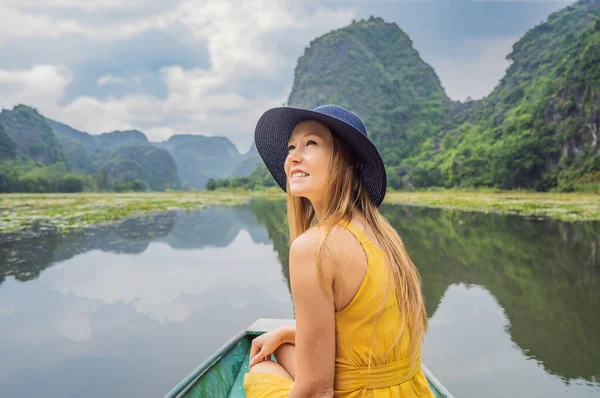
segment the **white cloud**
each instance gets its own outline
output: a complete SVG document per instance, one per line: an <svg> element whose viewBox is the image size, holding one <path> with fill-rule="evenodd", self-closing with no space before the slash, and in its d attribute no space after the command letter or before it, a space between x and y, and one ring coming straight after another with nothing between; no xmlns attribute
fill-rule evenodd
<svg viewBox="0 0 600 398"><path fill-rule="evenodd" d="M99 87L111 86L128 86L136 88L139 88L145 78L141 74L137 74L126 76L116 76L112 74L101 75L97 80L95 84Z"/></svg>
<svg viewBox="0 0 600 398"><path fill-rule="evenodd" d="M504 75L506 70L511 63L504 58L512 51L512 45L518 41L518 37L504 37L500 38L482 38L465 40L452 57L431 59L430 63L438 75L447 94L452 100L464 100L469 96L473 99L479 99L488 95Z"/></svg>
<svg viewBox="0 0 600 398"><path fill-rule="evenodd" d="M178 13L170 12L138 19L134 17L114 23L104 23L100 21L94 24L73 18L62 18L47 14L33 13L26 9L0 4L0 44L15 38L55 38L69 35L85 37L94 40L106 40L117 41L126 39L147 31L156 30L165 31L171 25L177 21Z"/></svg>
<svg viewBox="0 0 600 398"><path fill-rule="evenodd" d="M254 125L263 111L286 101L290 91L294 66L304 47L314 38L331 30L348 24L355 16L355 11L348 9L334 11L321 6L305 7L290 1L255 0L242 2L235 0L208 1L204 0L185 0L165 13L111 25L87 25L76 19L58 19L42 14L28 14L21 8L0 5L0 38L15 35L54 37L67 34L80 35L93 39L114 40L125 39L146 30L186 29L200 46L209 50L210 67L205 69L175 65L164 66L158 75L166 88L166 95L160 98L136 92L141 83L139 76L120 76L113 73L105 74L96 79L96 87L131 86L130 94L118 97L99 98L92 95L81 96L58 108L66 85L78 76L72 76L63 66L43 66L46 73L63 79L53 78L55 85L44 82L41 86L27 78L21 78L22 92L0 100L7 108L21 102L35 106L41 113L79 129L95 134L116 129L138 128L146 133L151 140L163 140L174 134L180 133L229 136L243 152L250 146ZM247 88L249 84L259 85L253 79L279 82L283 73L289 76L289 82L278 92L266 94L259 92L251 93ZM39 73L40 66L15 72L23 76ZM289 42L297 56L289 56L290 48L282 47L281 42ZM74 5L64 1L53 1L52 5L65 7ZM13 23L8 27L1 27L3 20Z"/></svg>
<svg viewBox="0 0 600 398"><path fill-rule="evenodd" d="M67 86L72 80L72 73L67 67L59 65L36 65L31 68L23 70L6 70L0 69L0 92L2 92L2 96L0 96L0 106L3 108L11 108L15 105L21 103L31 105L35 107L42 112L46 112L46 116L53 117L58 117L64 115L58 104L59 99L62 97Z"/></svg>
<svg viewBox="0 0 600 398"><path fill-rule="evenodd" d="M207 40L211 59L212 70L221 76L236 75L259 72L267 75L277 70L282 64L286 64L290 61L283 58L269 40L270 35L283 34L287 37L302 40L305 46L312 39L333 29L349 24L356 15L356 11L350 8L343 10L332 10L318 6L309 10L296 2L261 0L250 1L226 0L215 2L203 0L190 0L181 4L179 8L182 23L188 27L197 39Z"/></svg>
<svg viewBox="0 0 600 398"><path fill-rule="evenodd" d="M123 78L117 77L111 74L107 74L100 77L97 81L97 85L98 87L102 87L108 85L126 85L127 83L125 79Z"/></svg>
<svg viewBox="0 0 600 398"><path fill-rule="evenodd" d="M76 22L72 20L54 21L49 17L42 15L35 15L23 12L15 8L9 7L0 3L0 43L14 37L34 37L39 36L56 37L62 34L77 34L82 32L83 28Z"/></svg>
<svg viewBox="0 0 600 398"><path fill-rule="evenodd" d="M239 145L249 146L255 122L268 107L279 105L284 102L289 92L288 88L275 98L260 96L253 99L248 99L233 92L221 92L217 91L212 94L207 94L200 89L193 87L194 82L190 80L187 86L185 75L167 84L169 93L167 99L159 99L146 95L128 95L124 97L101 100L96 98L87 96L78 98L61 110L62 116L61 121L66 120L72 126L91 133L97 133L119 129L139 128L139 124L150 125L154 124L158 127L148 127L141 130L153 141L167 140L171 135L184 133L228 136ZM168 125L164 126L166 120Z"/></svg>
<svg viewBox="0 0 600 398"><path fill-rule="evenodd" d="M151 2L147 0L129 0L125 1L121 0L104 0L100 1L96 0L46 0L42 1L36 0L5 0L6 3L18 8L29 9L77 9L89 12L94 12L100 10L132 10L139 9Z"/></svg>
<svg viewBox="0 0 600 398"><path fill-rule="evenodd" d="M160 122L164 113L162 109L163 105L161 101L148 95L134 94L119 98L115 98L109 97L104 100L89 96L85 96L79 97L62 109L62 117L60 121L65 122L73 127L77 128L90 133L98 133L108 131L130 129L136 128L135 120L142 120L145 122Z"/></svg>

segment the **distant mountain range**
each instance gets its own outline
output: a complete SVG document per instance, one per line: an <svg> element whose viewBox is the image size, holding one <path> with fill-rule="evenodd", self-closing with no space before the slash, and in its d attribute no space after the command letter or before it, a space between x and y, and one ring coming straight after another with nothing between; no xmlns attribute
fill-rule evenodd
<svg viewBox="0 0 600 398"><path fill-rule="evenodd" d="M19 105L12 110L3 110L0 114L0 160L11 160L25 165L23 170L35 169L35 165L42 167L62 163L67 172L96 176L100 173L104 175L106 189L116 182L141 181L144 187L151 190L158 190L188 188L204 189L209 178L222 178L248 176L258 163L258 154L254 147L247 153L241 155L229 139L222 137L209 137L197 135L175 135L162 142L150 142L145 134L137 130L119 131L93 135L77 130L65 124L46 118L31 107Z"/></svg>

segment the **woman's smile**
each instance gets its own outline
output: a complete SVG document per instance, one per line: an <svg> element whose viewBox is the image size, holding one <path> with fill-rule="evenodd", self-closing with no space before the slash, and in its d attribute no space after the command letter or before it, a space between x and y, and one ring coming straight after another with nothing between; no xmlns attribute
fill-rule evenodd
<svg viewBox="0 0 600 398"><path fill-rule="evenodd" d="M301 170L292 170L291 173L291 179L295 179L308 177L309 175L309 174Z"/></svg>

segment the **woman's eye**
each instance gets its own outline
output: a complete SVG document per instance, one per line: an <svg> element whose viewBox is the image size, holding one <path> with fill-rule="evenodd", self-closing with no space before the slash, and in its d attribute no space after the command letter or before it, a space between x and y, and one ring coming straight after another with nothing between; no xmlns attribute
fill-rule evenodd
<svg viewBox="0 0 600 398"><path fill-rule="evenodd" d="M292 151L291 150L295 149L295 146L291 145L288 146L288 151Z"/></svg>
<svg viewBox="0 0 600 398"><path fill-rule="evenodd" d="M315 144L316 146L316 142L312 140L308 140L310 141L307 141L307 145L311 144Z"/></svg>

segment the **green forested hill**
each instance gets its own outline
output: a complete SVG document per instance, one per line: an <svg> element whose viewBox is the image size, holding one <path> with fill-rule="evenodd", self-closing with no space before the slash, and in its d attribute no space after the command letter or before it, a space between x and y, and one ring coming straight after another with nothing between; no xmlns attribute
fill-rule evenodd
<svg viewBox="0 0 600 398"><path fill-rule="evenodd" d="M122 131L119 130L110 132L103 133L94 137L97 145L96 150L110 151L124 144L135 144L148 145L150 143L146 135L138 130L128 130Z"/></svg>
<svg viewBox="0 0 600 398"><path fill-rule="evenodd" d="M165 149L153 147L144 134L138 131L120 131L94 136L76 130L68 126L45 118L34 109L23 105L18 105L12 110L3 110L0 115L0 192L67 192L105 190L140 190L144 189L161 190L180 187L173 158Z"/></svg>
<svg viewBox="0 0 600 398"><path fill-rule="evenodd" d="M87 151L91 152L95 150L98 145L96 141L95 137L89 134L75 129L65 124L46 118L47 123L48 123L57 137L63 137L68 138L72 140L80 142L84 146Z"/></svg>
<svg viewBox="0 0 600 398"><path fill-rule="evenodd" d="M181 134L170 137L167 141L156 143L154 144L169 151L173 157L177 166L177 173L181 181L190 187L200 189L204 189L205 185L210 178L221 178L230 177L236 165L242 160L238 150L232 142L226 137L208 137L200 135ZM245 175L251 174L252 169L249 169Z"/></svg>
<svg viewBox="0 0 600 398"><path fill-rule="evenodd" d="M460 125L445 132L437 141L433 140L415 157L406 161L411 179L416 185L473 186L494 186L507 189L526 188L545 190L556 187L565 191L600 183L600 158L598 138L600 123L600 7L594 1L584 0L550 15L548 21L528 31L514 46L507 58L513 61L502 80L489 96L479 101L474 101Z"/></svg>
<svg viewBox="0 0 600 398"><path fill-rule="evenodd" d="M109 153L107 160L103 162L102 166L106 170L109 181L125 181L123 182L138 181L142 184L143 189L148 189L156 191L163 191L168 188L172 189L176 189L180 188L180 183L177 177L177 170L173 158L166 149L157 148L149 144L126 143L119 146Z"/></svg>
<svg viewBox="0 0 600 398"><path fill-rule="evenodd" d="M47 165L50 164L65 161L64 156L59 144L50 127L46 122L45 118L33 109L22 105L18 105L11 111L5 110L0 113L0 121L3 125L5 131L16 145L17 154L24 156Z"/></svg>
<svg viewBox="0 0 600 398"><path fill-rule="evenodd" d="M57 134L56 137L64 154L67 165L72 170L76 170L89 173L96 172L97 168L84 145L79 141Z"/></svg>
<svg viewBox="0 0 600 398"><path fill-rule="evenodd" d="M329 33L313 41L298 62L288 105L311 108L324 103L336 103L357 112L365 121L370 134L382 152L387 166L390 186L398 188L446 186L521 188L570 190L595 186L600 183L600 8L594 0L582 0L551 15L547 21L531 29L514 46L507 58L514 61L492 93L482 100L460 103L448 99L433 69L420 59L409 38L398 26L373 17Z"/></svg>
<svg viewBox="0 0 600 398"><path fill-rule="evenodd" d="M328 103L334 103L351 109L363 118L371 135L382 152L388 166L402 165L403 160L413 156L429 137L441 135L444 123L444 114L451 104L444 91L434 70L421 59L408 36L394 23L386 23L381 19L372 17L368 20L356 22L346 27L329 33L313 41L298 61L293 88L287 105L309 108ZM387 170L391 176L398 174L393 170Z"/></svg>

